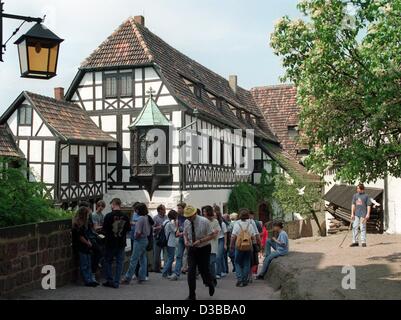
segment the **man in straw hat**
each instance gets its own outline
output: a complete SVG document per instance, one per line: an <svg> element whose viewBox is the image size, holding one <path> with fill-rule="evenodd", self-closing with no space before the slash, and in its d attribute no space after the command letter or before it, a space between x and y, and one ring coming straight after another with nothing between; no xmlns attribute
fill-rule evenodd
<svg viewBox="0 0 401 320"><path fill-rule="evenodd" d="M187 300L196 300L196 272L198 268L204 283L209 289L209 295L214 296L215 288L209 267L211 251L211 246L210 242L214 237L215 235L210 225L209 220L201 216L197 215L197 209L189 205L184 209L184 217L187 219L184 224L184 236L185 244L188 249L188 264L189 268L188 273L188 277L189 295Z"/></svg>

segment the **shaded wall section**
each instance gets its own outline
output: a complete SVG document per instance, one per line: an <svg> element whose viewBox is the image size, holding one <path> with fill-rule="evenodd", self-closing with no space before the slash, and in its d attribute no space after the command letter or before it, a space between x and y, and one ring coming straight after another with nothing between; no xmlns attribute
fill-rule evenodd
<svg viewBox="0 0 401 320"><path fill-rule="evenodd" d="M45 275L41 273L43 266L48 265L54 266L56 271L56 287L69 283L76 278L77 270L72 251L71 242L71 220L63 220L35 224L31 224L0 229L0 296L3 297L22 291L31 289L42 288L41 283L42 279Z"/></svg>
<svg viewBox="0 0 401 320"><path fill-rule="evenodd" d="M293 239L293 240L301 238L317 236L320 236L319 232L318 227L315 220L309 218L307 219L298 220L287 222L285 222L284 226L284 230L287 232L289 239ZM317 213L318 219L321 227L324 232L326 230L324 213ZM321 236L325 236L325 234Z"/></svg>

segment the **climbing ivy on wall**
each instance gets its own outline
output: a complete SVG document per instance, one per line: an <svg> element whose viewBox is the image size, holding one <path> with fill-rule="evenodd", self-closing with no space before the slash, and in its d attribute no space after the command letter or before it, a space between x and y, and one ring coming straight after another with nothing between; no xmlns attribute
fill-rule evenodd
<svg viewBox="0 0 401 320"><path fill-rule="evenodd" d="M274 179L277 174L277 166L276 162L272 161L270 162L269 162L271 166L271 170L269 174L266 170L262 170L261 176L260 183L256 184L255 185L257 196L257 200L259 203L265 201L271 201L272 199L275 186L275 179Z"/></svg>
<svg viewBox="0 0 401 320"><path fill-rule="evenodd" d="M244 183L237 184L233 189L229 197L228 204L228 208L229 212L238 212L239 209L243 208L247 208L255 212L259 211L258 210L258 205L263 202L270 204L273 202L273 198L275 179L274 179L278 172L277 166L276 162L272 161L270 162L271 168L270 172L268 172L264 169L262 170L260 182L256 184Z"/></svg>
<svg viewBox="0 0 401 320"><path fill-rule="evenodd" d="M256 191L254 186L248 183L238 183L232 190L228 200L228 208L229 212L238 212L242 208L247 208L253 211L257 210L257 202Z"/></svg>

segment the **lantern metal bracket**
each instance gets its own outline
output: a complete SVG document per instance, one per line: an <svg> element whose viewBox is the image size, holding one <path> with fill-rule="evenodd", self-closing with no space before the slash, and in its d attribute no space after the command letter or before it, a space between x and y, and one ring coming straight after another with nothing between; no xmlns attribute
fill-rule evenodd
<svg viewBox="0 0 401 320"><path fill-rule="evenodd" d="M22 24L13 32L12 36L8 39L6 43L3 43L3 18L13 19L16 20L21 20L25 22L32 22L41 23L45 20L42 18L38 18L27 16L18 15L3 13L3 9L4 3L0 1L0 62L3 62L3 54L5 53L6 47L7 42L17 33L22 25Z"/></svg>

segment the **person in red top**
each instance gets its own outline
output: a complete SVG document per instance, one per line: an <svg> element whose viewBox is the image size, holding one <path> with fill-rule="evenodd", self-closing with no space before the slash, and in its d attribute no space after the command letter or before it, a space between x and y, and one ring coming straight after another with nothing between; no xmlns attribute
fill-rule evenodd
<svg viewBox="0 0 401 320"><path fill-rule="evenodd" d="M262 247L263 251L264 251L266 244L266 242L268 238L268 224L270 223L265 223L262 230Z"/></svg>

